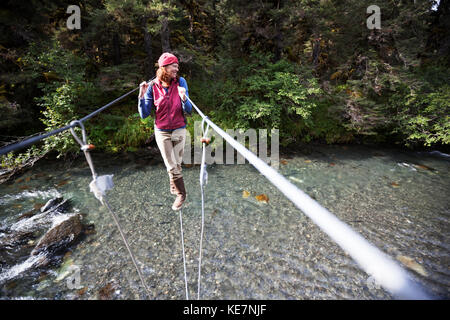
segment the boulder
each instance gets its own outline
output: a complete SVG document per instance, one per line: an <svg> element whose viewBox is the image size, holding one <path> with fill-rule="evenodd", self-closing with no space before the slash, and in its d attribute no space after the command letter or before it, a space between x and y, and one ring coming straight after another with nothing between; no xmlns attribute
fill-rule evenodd
<svg viewBox="0 0 450 320"><path fill-rule="evenodd" d="M82 217L81 214L74 214L72 215L68 215L62 216L60 220L54 223L54 224L40 239L33 250L32 249L31 255L36 255L42 251L52 252L52 253L60 251L75 242L83 231L83 226L81 222Z"/></svg>
<svg viewBox="0 0 450 320"><path fill-rule="evenodd" d="M34 233L26 231L27 232L18 232L10 234L9 233L5 233L0 235L0 250L3 250L10 249L19 245L22 245L28 243L28 241L34 237Z"/></svg>
<svg viewBox="0 0 450 320"><path fill-rule="evenodd" d="M41 212L52 211L64 212L64 211L68 210L71 205L70 199L65 200L61 197L57 198L54 198L50 200L43 206L40 209Z"/></svg>

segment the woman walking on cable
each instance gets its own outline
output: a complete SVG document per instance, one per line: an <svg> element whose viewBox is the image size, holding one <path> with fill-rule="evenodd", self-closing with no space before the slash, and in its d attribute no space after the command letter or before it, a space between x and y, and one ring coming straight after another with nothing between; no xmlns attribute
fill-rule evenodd
<svg viewBox="0 0 450 320"><path fill-rule="evenodd" d="M177 195L172 207L175 211L181 209L186 197L186 192L183 179L181 164L185 145L187 120L184 113L191 114L192 110L192 104L187 100L188 94L188 88L186 80L182 77L178 77L178 60L176 56L170 53L163 53L158 60L158 68L156 78L150 82L141 82L140 87L138 108L141 119L147 118L154 107L155 111L155 117L154 126L155 138L165 164L169 176L170 184L170 193Z"/></svg>

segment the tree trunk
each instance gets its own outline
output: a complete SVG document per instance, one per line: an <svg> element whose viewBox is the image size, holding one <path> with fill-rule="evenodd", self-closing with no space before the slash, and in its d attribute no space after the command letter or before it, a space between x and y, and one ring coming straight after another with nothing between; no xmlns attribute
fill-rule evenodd
<svg viewBox="0 0 450 320"><path fill-rule="evenodd" d="M161 38L162 52L169 52L171 51L170 44L170 34L168 16L168 12L166 8L162 13L163 17L161 31ZM165 4L169 1L163 0L164 5Z"/></svg>
<svg viewBox="0 0 450 320"><path fill-rule="evenodd" d="M213 0L213 45L213 51L215 51L218 45L218 38L217 21L217 11L216 4L217 0Z"/></svg>
<svg viewBox="0 0 450 320"><path fill-rule="evenodd" d="M433 19L429 27L428 33L428 37L426 46L428 53L432 53L435 49L439 56L447 57L448 60L450 60L448 57L450 54L450 0L441 0L437 9L437 10L432 13Z"/></svg>
<svg viewBox="0 0 450 320"><path fill-rule="evenodd" d="M148 32L146 23L148 19L144 19L143 25L144 39L144 46L147 57L144 64L146 79L147 80L151 79L154 75L154 64L153 60L152 43L152 37L150 33Z"/></svg>
<svg viewBox="0 0 450 320"><path fill-rule="evenodd" d="M275 62L279 61L281 59L282 49L283 51L282 42L283 37L281 29L281 18L279 15L276 20L274 28L276 33L275 34L274 40L275 44L275 49L274 56ZM280 8L283 4L281 0L278 0L276 9L280 11Z"/></svg>
<svg viewBox="0 0 450 320"><path fill-rule="evenodd" d="M312 56L313 54L313 62L314 68L317 68L318 64L318 60L320 53L320 38L318 38L314 37L313 51Z"/></svg>
<svg viewBox="0 0 450 320"><path fill-rule="evenodd" d="M194 10L193 1L180 0L180 2L184 7L188 13L189 27L189 31L191 35L193 34L194 22L194 15L195 11ZM215 7L215 0L213 0L213 4Z"/></svg>
<svg viewBox="0 0 450 320"><path fill-rule="evenodd" d="M112 42L113 40L113 61L114 65L117 65L121 63L121 58L120 45L120 41L119 37L117 33L115 33L114 32Z"/></svg>
<svg viewBox="0 0 450 320"><path fill-rule="evenodd" d="M443 56L447 56L447 60L450 53L450 30L449 32L450 24L450 0L441 0L438 9L439 25L442 31L441 40L439 44L439 54Z"/></svg>

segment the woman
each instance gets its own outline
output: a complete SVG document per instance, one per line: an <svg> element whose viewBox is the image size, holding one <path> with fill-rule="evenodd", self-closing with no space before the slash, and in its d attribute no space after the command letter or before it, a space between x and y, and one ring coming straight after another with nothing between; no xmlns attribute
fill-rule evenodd
<svg viewBox="0 0 450 320"><path fill-rule="evenodd" d="M177 196L173 204L172 209L176 211L181 208L186 198L186 193L183 178L181 172L181 164L184 151L186 132L186 126L187 122L184 113L191 114L192 108L191 102L187 101L188 93L188 87L185 79L178 76L178 60L175 55L168 53L163 53L158 61L158 67L156 78L149 83L143 81L140 85L139 100L138 108L141 118L145 118L149 116L153 107L155 107L155 138L168 172L170 180L170 192Z"/></svg>

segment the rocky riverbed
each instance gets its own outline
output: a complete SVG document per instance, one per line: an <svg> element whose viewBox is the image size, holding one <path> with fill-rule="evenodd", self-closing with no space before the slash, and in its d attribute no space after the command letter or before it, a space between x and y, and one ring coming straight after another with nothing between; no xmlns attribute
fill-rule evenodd
<svg viewBox="0 0 450 320"><path fill-rule="evenodd" d="M111 157L94 154L93 159L99 174L114 174L114 189L107 192L110 205L117 214L151 292L150 298L146 295L110 214L91 193L88 186L92 179L89 169L82 158L69 165L62 162L42 162L11 183L0 185L0 228L3 239L0 299L185 299L179 216L170 209L174 197L169 192L168 176L162 163L134 156ZM249 164L241 165L209 165L205 202L205 236L203 245L202 284L201 299L390 299L394 298L359 268L357 264ZM279 172L376 246L396 260L419 283L438 297L447 298L450 279L448 268L450 203L447 196L450 189L450 161L444 154L422 153L356 146L316 146L281 157ZM184 166L183 170L188 196L183 215L189 289L192 296L197 290L197 265L200 225L201 201L198 166ZM56 198L70 199L70 208L44 215L41 208L48 201ZM68 224L80 236L56 238L55 223L62 226ZM44 256L54 256L58 262L36 268L30 267ZM64 246L40 245L46 233L51 243L56 241ZM38 232L28 227L29 221L42 226ZM13 239L11 230L19 231ZM17 275L8 274L13 268ZM15 250L7 244L15 243Z"/></svg>

